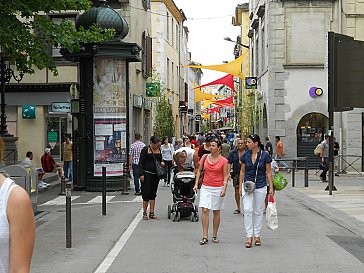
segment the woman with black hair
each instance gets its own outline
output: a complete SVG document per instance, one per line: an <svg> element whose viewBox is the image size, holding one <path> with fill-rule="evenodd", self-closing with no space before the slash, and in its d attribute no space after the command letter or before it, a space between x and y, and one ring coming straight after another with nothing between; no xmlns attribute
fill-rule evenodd
<svg viewBox="0 0 364 273"><path fill-rule="evenodd" d="M273 185L272 183L273 179L271 171L271 158L268 152L261 149L260 137L255 134L247 136L247 144L248 150L241 156L241 169L239 179L239 190L240 196L243 196L244 216L244 223L247 237L245 245L249 249L252 245L254 237L256 247L261 245L260 233L261 231L263 220L263 212L265 205L265 198L267 191L267 179L269 184L269 194L273 196ZM246 193L244 190L243 183L247 181L251 181L255 182L255 190L251 193ZM253 214L255 215L253 224Z"/></svg>
<svg viewBox="0 0 364 273"><path fill-rule="evenodd" d="M161 162L161 164L164 168L164 163L162 160L162 156L160 148L161 146L161 140L155 136L150 137L150 145L143 148L140 155L139 166L139 171L141 184L141 188L143 203L143 220L148 220L147 212L148 204L150 205L149 212L149 219L158 219L155 213L155 201L157 194L158 185L160 180L156 174L156 169L155 160Z"/></svg>

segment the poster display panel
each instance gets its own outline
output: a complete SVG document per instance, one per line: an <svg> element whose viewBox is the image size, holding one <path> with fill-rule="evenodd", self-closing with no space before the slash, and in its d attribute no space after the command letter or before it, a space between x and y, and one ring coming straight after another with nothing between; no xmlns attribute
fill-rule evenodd
<svg viewBox="0 0 364 273"><path fill-rule="evenodd" d="M94 63L94 88L93 93L94 109L94 176L102 176L102 167L106 167L106 172L107 176L119 176L123 174L123 164L127 162L126 131L126 110L126 62L118 59L113 59L95 58Z"/></svg>

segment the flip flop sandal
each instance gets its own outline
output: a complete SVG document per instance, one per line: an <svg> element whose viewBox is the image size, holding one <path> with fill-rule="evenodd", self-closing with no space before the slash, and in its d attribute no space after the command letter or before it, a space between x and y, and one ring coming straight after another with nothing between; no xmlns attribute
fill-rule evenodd
<svg viewBox="0 0 364 273"><path fill-rule="evenodd" d="M203 236L202 240L199 241L200 246L201 245L204 245L208 243L208 239L204 237Z"/></svg>
<svg viewBox="0 0 364 273"><path fill-rule="evenodd" d="M254 238L255 240L255 245L257 246L261 246L261 242L260 237L256 237Z"/></svg>
<svg viewBox="0 0 364 273"><path fill-rule="evenodd" d="M232 213L235 214L240 214L240 210L238 209L237 209Z"/></svg>
<svg viewBox="0 0 364 273"><path fill-rule="evenodd" d="M151 212L150 214L149 212L149 218L154 220L158 220L158 218L155 214Z"/></svg>
<svg viewBox="0 0 364 273"><path fill-rule="evenodd" d="M143 212L143 218L141 219L145 220L148 220L148 217L146 212Z"/></svg>
<svg viewBox="0 0 364 273"><path fill-rule="evenodd" d="M212 242L215 243L219 243L219 241L218 237L212 237Z"/></svg>
<svg viewBox="0 0 364 273"><path fill-rule="evenodd" d="M251 248L252 246L252 237L251 239L247 239L245 243L245 247L247 248Z"/></svg>

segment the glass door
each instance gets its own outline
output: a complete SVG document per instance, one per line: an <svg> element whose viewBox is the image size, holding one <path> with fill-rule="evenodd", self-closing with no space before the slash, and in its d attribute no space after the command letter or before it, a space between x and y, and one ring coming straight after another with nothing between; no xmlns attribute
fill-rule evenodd
<svg viewBox="0 0 364 273"><path fill-rule="evenodd" d="M62 147L61 143L62 143L64 138L67 133L67 117L65 116L51 116L46 119L47 125L47 136L46 138L47 144L46 146L52 148L51 153L55 161L61 162L62 160Z"/></svg>

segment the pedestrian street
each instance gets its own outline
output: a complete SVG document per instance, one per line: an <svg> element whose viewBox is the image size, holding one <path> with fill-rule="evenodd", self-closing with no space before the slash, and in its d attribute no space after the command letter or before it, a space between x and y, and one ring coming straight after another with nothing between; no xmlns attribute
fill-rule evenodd
<svg viewBox="0 0 364 273"><path fill-rule="evenodd" d="M101 204L97 204L100 193L73 192L74 197L72 209L72 231L73 245L71 249L65 249L65 222L63 206L56 202L59 196L51 196L44 199L39 208L49 212L37 220L37 239L32 264L31 272L41 273L50 272L84 273L119 272L242 272L250 271L263 272L318 272L364 272L362 238L345 227L340 225L318 213L294 198L290 192L297 190L289 188L276 193L276 198L279 221L279 228L273 232L264 226L261 236L262 246L246 249L242 215L232 214L235 209L232 187L230 185L226 198L226 207L223 211L219 233L220 243L211 243L211 229L208 244L201 246L197 243L202 238L201 222L192 222L187 218L175 223L167 217L167 206L173 202L169 186L165 188L161 182L156 201L156 210L159 220L142 220L140 199L134 195L122 195L118 192L108 192L107 216L101 216Z"/></svg>

